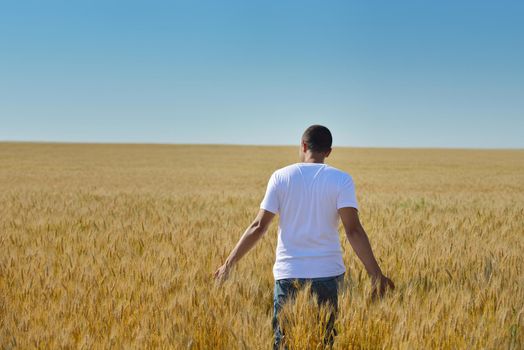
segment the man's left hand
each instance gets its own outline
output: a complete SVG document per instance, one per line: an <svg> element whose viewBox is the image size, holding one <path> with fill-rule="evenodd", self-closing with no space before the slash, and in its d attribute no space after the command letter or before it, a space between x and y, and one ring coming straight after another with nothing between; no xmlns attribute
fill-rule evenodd
<svg viewBox="0 0 524 350"><path fill-rule="evenodd" d="M214 275L215 280L218 282L222 282L226 280L227 279L229 275L230 269L226 264L221 265L216 271Z"/></svg>

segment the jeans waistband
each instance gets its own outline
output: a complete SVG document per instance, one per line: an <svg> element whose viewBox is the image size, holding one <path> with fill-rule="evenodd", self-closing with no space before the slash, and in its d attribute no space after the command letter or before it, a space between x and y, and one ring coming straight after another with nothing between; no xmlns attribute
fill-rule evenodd
<svg viewBox="0 0 524 350"><path fill-rule="evenodd" d="M310 281L325 281L342 277L343 275L344 277L345 272L343 272L343 273L339 275L323 277L307 278L290 278L280 279L276 281L289 280Z"/></svg>

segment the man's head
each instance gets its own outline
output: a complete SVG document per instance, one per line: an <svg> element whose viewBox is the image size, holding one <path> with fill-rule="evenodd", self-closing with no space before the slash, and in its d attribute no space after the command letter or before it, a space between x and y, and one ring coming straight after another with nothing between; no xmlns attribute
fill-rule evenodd
<svg viewBox="0 0 524 350"><path fill-rule="evenodd" d="M306 129L302 136L299 153L299 157L302 163L307 159L312 159L318 162L323 162L325 157L328 157L331 151L332 141L332 135L327 127L320 125L312 125Z"/></svg>

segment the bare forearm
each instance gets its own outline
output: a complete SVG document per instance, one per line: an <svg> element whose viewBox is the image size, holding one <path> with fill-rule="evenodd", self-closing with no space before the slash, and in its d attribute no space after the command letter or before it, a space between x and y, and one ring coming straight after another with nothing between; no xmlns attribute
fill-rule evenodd
<svg viewBox="0 0 524 350"><path fill-rule="evenodd" d="M263 228L259 226L255 225L251 225L244 233L226 260L225 264L230 267L234 265L238 261L252 248L261 237L264 232Z"/></svg>
<svg viewBox="0 0 524 350"><path fill-rule="evenodd" d="M368 237L366 233L363 229L359 229L349 233L346 235L353 249L357 255L364 265L367 272L372 278L379 276L383 273L382 272L374 256Z"/></svg>

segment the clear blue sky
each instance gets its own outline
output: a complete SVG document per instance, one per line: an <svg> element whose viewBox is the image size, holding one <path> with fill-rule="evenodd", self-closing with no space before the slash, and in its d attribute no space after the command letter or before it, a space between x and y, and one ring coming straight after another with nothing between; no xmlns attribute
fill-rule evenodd
<svg viewBox="0 0 524 350"><path fill-rule="evenodd" d="M335 146L452 147L524 148L524 1L491 0L333 1L195 1L34 1L14 0L0 2L0 140L187 143L297 144L302 131L311 123L325 124L333 131Z"/></svg>

